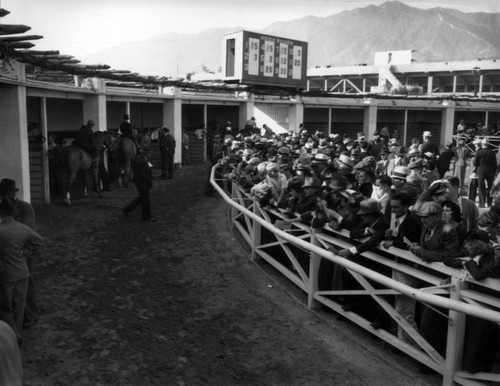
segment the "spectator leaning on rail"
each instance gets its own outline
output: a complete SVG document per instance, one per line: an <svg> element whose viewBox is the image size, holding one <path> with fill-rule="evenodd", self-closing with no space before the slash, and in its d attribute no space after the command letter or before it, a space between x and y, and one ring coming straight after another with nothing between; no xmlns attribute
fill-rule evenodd
<svg viewBox="0 0 500 386"><path fill-rule="evenodd" d="M386 249L392 246L402 249L408 250L411 244L419 242L421 231L421 227L419 222L409 210L410 202L406 194L402 193L393 193L390 198L390 202L392 214L390 229L385 232L385 240L382 245ZM414 298L403 295L396 295L395 302L395 309L414 329L418 330L417 324L415 320L415 312L416 302ZM391 278L417 289L420 283L418 279L399 270L393 269ZM399 338L404 340L410 344L414 344L413 340L399 326L397 334ZM404 265L413 265L403 258L398 257L396 252L395 262Z"/></svg>
<svg viewBox="0 0 500 386"><path fill-rule="evenodd" d="M346 258L366 251L374 248L384 239L385 231L389 228L389 224L380 212L378 201L370 198L363 200L360 204L360 209L357 216L361 217L362 222L352 229L349 235L350 239L357 239L366 237L370 237L366 241L354 247L343 249L339 251L339 255Z"/></svg>
<svg viewBox="0 0 500 386"><path fill-rule="evenodd" d="M420 217L423 225L423 229L421 235L419 244L414 243L410 247L411 252L426 262L442 262L456 255L459 249L458 240L456 230L443 222L441 218L442 212L442 206L436 202L428 201L415 205L416 215ZM445 356L446 342L446 336L447 320L438 312L426 306L422 310L420 325L420 329L423 336L441 355Z"/></svg>

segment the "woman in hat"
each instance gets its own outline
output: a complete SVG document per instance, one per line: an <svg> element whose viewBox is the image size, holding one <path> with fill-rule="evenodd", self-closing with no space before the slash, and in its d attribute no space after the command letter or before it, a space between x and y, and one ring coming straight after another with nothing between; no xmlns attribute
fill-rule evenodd
<svg viewBox="0 0 500 386"><path fill-rule="evenodd" d="M460 188L462 189L464 186L465 177L465 173L467 165L468 158L470 158L471 154L468 148L465 146L466 144L465 140L460 139L455 150L456 154L456 158L454 166L454 175L460 178Z"/></svg>
<svg viewBox="0 0 500 386"><path fill-rule="evenodd" d="M460 206L454 202L449 200L445 200L442 204L443 209L442 216L442 221L457 232L459 247L461 247L466 237L467 231L462 221L462 215Z"/></svg>
<svg viewBox="0 0 500 386"><path fill-rule="evenodd" d="M279 167L275 162L271 162L267 164L266 169L267 174L266 181L270 189L269 189L271 196L270 200L270 204L277 206L283 203L286 198L287 189L288 181L284 174L279 171Z"/></svg>

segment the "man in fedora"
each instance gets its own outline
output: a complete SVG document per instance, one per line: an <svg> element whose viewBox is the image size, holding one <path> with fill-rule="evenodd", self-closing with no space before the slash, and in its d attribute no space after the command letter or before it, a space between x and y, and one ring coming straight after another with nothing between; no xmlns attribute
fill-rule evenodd
<svg viewBox="0 0 500 386"><path fill-rule="evenodd" d="M421 154L424 154L428 152L432 153L436 158L439 154L439 146L432 142L432 135L430 131L424 131L423 136L423 143L421 144L419 149Z"/></svg>
<svg viewBox="0 0 500 386"><path fill-rule="evenodd" d="M384 218L380 210L379 204L377 200L371 198L367 198L361 202L358 216L361 217L362 222L352 229L349 236L352 239L358 239L368 237L368 239L354 247L343 249L339 251L339 255L346 258L375 248L384 239L386 230L389 229L390 225Z"/></svg>
<svg viewBox="0 0 500 386"><path fill-rule="evenodd" d="M36 228L35 213L31 204L16 197L16 193L20 190L16 186L15 180L9 178L5 178L0 181L0 201L9 198L13 200L15 204L13 215L14 219L19 222L28 226L33 230ZM30 271L30 276L28 282L28 291L27 295L24 319L24 326L26 327L34 325L38 321L39 315L39 311L36 302L36 287L34 281L34 274L36 258L38 257L38 250L34 248L30 248L23 251L23 252L27 259L27 263Z"/></svg>
<svg viewBox="0 0 500 386"><path fill-rule="evenodd" d="M442 213L442 206L437 202L431 201L415 204L415 209L416 215L420 217L423 226L420 238L420 244L414 243L409 247L412 253L426 262L442 262L456 255L459 250L459 243L457 234L455 228L446 226L441 217ZM422 310L420 325L421 334L441 355L445 356L446 342L446 335L447 319L433 309L424 306Z"/></svg>
<svg viewBox="0 0 500 386"><path fill-rule="evenodd" d="M153 176L150 163L149 162L149 157L151 154L151 149L143 148L138 153L135 163L133 180L139 194L140 195L121 210L126 215L140 205L141 209L142 219L145 221L156 221L152 217L151 207L150 192L153 186Z"/></svg>
<svg viewBox="0 0 500 386"><path fill-rule="evenodd" d="M3 267L0 273L0 318L9 324L16 334L19 343L22 339L22 332L25 308L30 272L23 249L32 245L39 247L44 243L43 238L37 233L26 225L22 224L14 219L14 213L16 202L12 197L7 196L0 201L0 266Z"/></svg>
<svg viewBox="0 0 500 386"><path fill-rule="evenodd" d="M494 152L490 150L488 141L485 137L481 142L481 148L477 151L473 161L473 165L478 177L479 195L479 207L484 208L486 204L490 207L492 200L490 193L497 169L496 156Z"/></svg>

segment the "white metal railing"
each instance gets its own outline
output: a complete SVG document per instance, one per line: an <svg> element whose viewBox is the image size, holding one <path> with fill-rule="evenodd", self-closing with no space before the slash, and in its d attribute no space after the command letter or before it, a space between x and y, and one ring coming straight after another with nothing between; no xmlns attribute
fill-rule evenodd
<svg viewBox="0 0 500 386"><path fill-rule="evenodd" d="M474 384L479 385L489 381L500 382L500 373L470 373L462 370L463 347L466 315L500 324L500 280L492 279L477 282L460 270L448 267L441 263L425 263L411 253L394 247L362 253L363 259L391 271L397 271L418 279L423 285L418 289L395 280L389 275L381 273L334 254L329 248L346 248L357 245L356 241L350 240L346 231L337 232L327 226L321 229L313 229L299 221L295 221L286 229L280 229L279 222L290 218L289 214L270 207L263 208L246 192L233 182L214 178L217 165L212 169L211 182L213 186L229 206L230 219L233 226L239 232L250 247L252 259L262 258L307 294L308 307L313 308L321 304L340 314L429 367L443 375L443 385L461 384L466 385ZM386 298L393 295L405 295L428 307L446 309L448 324L446 356L440 355L424 337L403 318ZM368 320L356 313L344 309L336 299L340 296L364 296L373 299L377 305L410 339L401 339L395 334L383 329L374 329ZM325 262L334 263L336 269L345 269L359 284L359 289L318 290L318 277L320 265Z"/></svg>

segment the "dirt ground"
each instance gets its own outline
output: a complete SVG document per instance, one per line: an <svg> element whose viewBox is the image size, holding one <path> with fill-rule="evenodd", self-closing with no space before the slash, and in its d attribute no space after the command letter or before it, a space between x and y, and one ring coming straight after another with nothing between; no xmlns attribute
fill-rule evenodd
<svg viewBox="0 0 500 386"><path fill-rule="evenodd" d="M47 241L35 271L41 315L38 324L24 331L24 341L21 347L25 385L365 385L439 385L439 376L418 374L417 364L347 322L337 320L333 314L309 311L305 306L304 297L286 282L249 260L248 255L228 226L226 206L221 197L204 197L206 165L194 165L177 170L174 180L156 180L152 194L153 212L157 222L142 222L139 208L126 218L119 210L135 196L135 190L115 187L100 200L93 194L66 207L60 203L36 207L38 229Z"/></svg>

